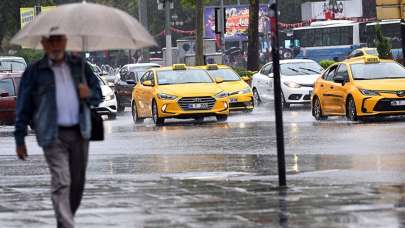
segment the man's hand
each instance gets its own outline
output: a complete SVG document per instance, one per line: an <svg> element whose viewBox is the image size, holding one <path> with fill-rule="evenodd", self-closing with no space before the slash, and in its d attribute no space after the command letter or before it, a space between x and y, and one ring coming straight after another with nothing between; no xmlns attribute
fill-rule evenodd
<svg viewBox="0 0 405 228"><path fill-rule="evenodd" d="M80 84L79 87L79 95L80 99L85 99L89 98L90 94L90 92L89 87L85 84Z"/></svg>
<svg viewBox="0 0 405 228"><path fill-rule="evenodd" d="M25 144L23 145L17 146L16 151L16 153L19 159L23 160L27 160L25 159L28 157L27 150Z"/></svg>

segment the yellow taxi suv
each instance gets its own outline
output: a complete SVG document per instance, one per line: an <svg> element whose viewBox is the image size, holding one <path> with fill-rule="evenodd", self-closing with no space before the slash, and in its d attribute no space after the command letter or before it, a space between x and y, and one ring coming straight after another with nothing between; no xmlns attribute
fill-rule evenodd
<svg viewBox="0 0 405 228"><path fill-rule="evenodd" d="M355 121L364 117L392 115L405 115L405 68L401 65L391 60L380 60L377 56L369 55L359 59L349 59L339 63L330 66L316 82L312 98L312 113L316 120L320 120L325 119L329 116L346 116L350 121Z"/></svg>
<svg viewBox="0 0 405 228"><path fill-rule="evenodd" d="M220 80L214 81L205 70L193 67L187 67L183 64L176 64L171 67L155 68L149 69L142 77L133 90L132 95L132 103L131 101L133 119L135 123L140 123L146 118L151 118L156 125L162 125L167 118L174 118L185 119L192 118L198 121L203 121L204 117L215 116L218 121L226 121L229 114L228 93L219 87Z"/></svg>
<svg viewBox="0 0 405 228"><path fill-rule="evenodd" d="M204 66L200 66L200 68L207 70L211 77L215 79L219 78L219 79L224 81L218 85L223 89L223 90L229 94L229 101L230 111L244 111L251 112L254 108L254 103L252 89L245 81L250 79L247 77L240 77L230 66L211 64L209 64Z"/></svg>

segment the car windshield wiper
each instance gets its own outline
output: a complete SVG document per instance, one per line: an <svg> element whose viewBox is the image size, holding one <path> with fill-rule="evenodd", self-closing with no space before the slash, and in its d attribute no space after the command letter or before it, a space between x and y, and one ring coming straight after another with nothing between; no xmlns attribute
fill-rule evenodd
<svg viewBox="0 0 405 228"><path fill-rule="evenodd" d="M320 74L320 72L318 72L318 71L307 68L300 67L299 69L307 70L308 71L313 72L317 74Z"/></svg>
<svg viewBox="0 0 405 228"><path fill-rule="evenodd" d="M211 83L209 82L181 82L181 84L186 84L199 83Z"/></svg>
<svg viewBox="0 0 405 228"><path fill-rule="evenodd" d="M288 67L287 66L288 69L295 72L299 74L304 74L309 75L309 73L305 72L303 72L294 68Z"/></svg>
<svg viewBox="0 0 405 228"><path fill-rule="evenodd" d="M381 79L401 79L405 78L405 76L403 77L390 77L378 78Z"/></svg>
<svg viewBox="0 0 405 228"><path fill-rule="evenodd" d="M299 72L297 69L289 67L287 67L288 69L294 71L295 72Z"/></svg>

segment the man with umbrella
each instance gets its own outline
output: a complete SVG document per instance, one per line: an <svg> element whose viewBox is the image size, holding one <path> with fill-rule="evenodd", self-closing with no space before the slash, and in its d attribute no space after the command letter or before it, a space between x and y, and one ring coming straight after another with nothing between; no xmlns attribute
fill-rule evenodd
<svg viewBox="0 0 405 228"><path fill-rule="evenodd" d="M24 138L27 134L27 127L28 123L35 131L39 145L43 148L46 160L51 173L52 193L52 200L58 223L58 227L74 227L73 217L80 204L85 182L85 174L88 157L89 138L90 112L85 112L82 105L97 106L101 101L101 90L97 79L90 68L86 63L83 78L82 71L82 62L80 58L67 55L65 51L67 40L64 35L54 35L47 37L43 37L41 42L46 55L39 61L28 67L22 77L17 105L17 115L15 133L17 148L17 156L24 161L27 156L27 150L25 145Z"/></svg>
<svg viewBox="0 0 405 228"><path fill-rule="evenodd" d="M20 159L26 159L27 153L24 138L27 133L27 125L30 124L36 134L39 145L43 148L52 175L52 198L59 227L74 227L73 217L80 203L83 190L86 165L88 156L88 140L92 134L90 112L89 107L99 105L101 98L101 91L97 80L90 68L82 59L67 55L65 51L86 52L94 51L138 49L155 45L154 39L136 19L121 10L97 4L84 2L79 3L60 5L50 11L40 15L27 25L13 37L12 43L28 48L37 49L43 48L47 55L41 60L28 67L22 78L19 97L17 103L17 117L15 134L17 147L17 154Z"/></svg>

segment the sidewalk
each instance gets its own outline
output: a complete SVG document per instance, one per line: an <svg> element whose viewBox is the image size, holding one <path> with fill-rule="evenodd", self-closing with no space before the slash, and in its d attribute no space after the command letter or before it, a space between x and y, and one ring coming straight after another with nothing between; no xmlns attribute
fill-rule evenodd
<svg viewBox="0 0 405 228"><path fill-rule="evenodd" d="M298 162L296 156L287 156L289 174L288 178L289 188L281 192L277 187L277 182L275 156L213 155L175 155L171 156L149 155L136 156L120 155L100 155L91 157L85 196L76 220L78 227L249 227L400 227L405 225L405 187L402 183L405 178L401 167L392 163L401 155L390 155L363 163L364 165L371 164L380 159L380 168L390 163L392 167L385 170L356 167L349 156L300 156ZM0 163L0 227L20 228L25 227L55 227L48 186L49 175L41 155L33 155L27 163L23 163L10 156L1 156ZM327 165L333 160L338 165Z"/></svg>

